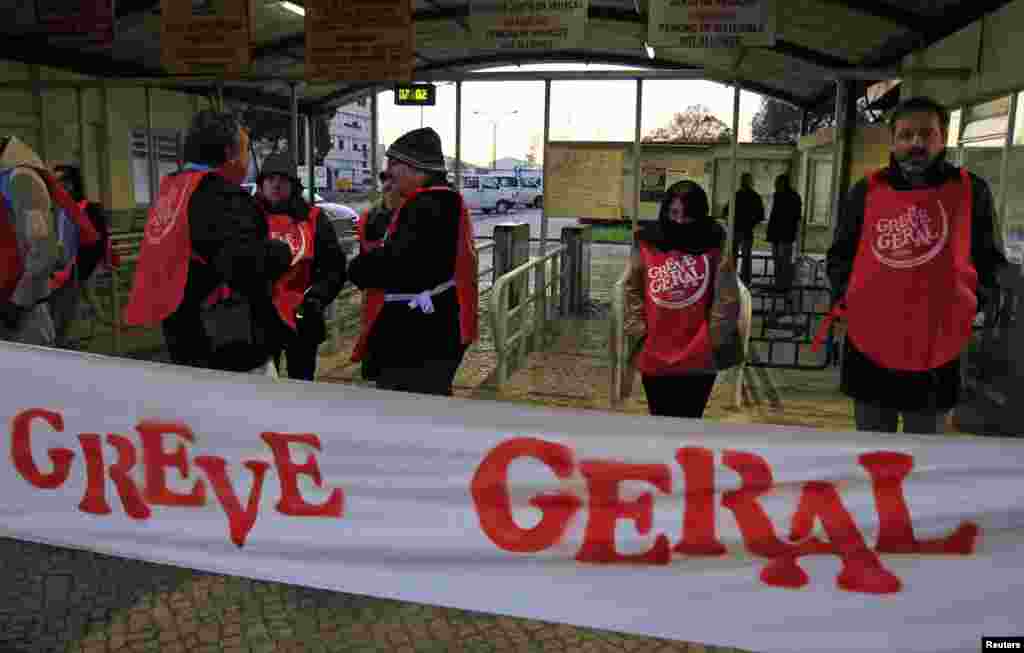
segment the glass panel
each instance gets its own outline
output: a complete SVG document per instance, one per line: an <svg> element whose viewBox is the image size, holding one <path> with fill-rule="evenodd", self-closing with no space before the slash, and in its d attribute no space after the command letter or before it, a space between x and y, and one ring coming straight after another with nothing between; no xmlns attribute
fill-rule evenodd
<svg viewBox="0 0 1024 653"><path fill-rule="evenodd" d="M973 146L984 147L1001 147L1007 131L1008 123L1008 115L1003 115L982 119L968 124L964 130L961 143L969 143Z"/></svg>
<svg viewBox="0 0 1024 653"><path fill-rule="evenodd" d="M1009 112L1010 102L1011 96L1006 96L987 102L969 107L968 112L968 122L972 122L998 116L1006 116Z"/></svg>
<svg viewBox="0 0 1024 653"><path fill-rule="evenodd" d="M999 147L975 147L973 144L963 150L963 165L971 172L984 179L989 185L994 198L998 198L1001 184L1001 170L1003 149Z"/></svg>
<svg viewBox="0 0 1024 653"><path fill-rule="evenodd" d="M1017 106L1015 118L1014 144L1024 144L1024 92L1017 93Z"/></svg>
<svg viewBox="0 0 1024 653"><path fill-rule="evenodd" d="M493 178L483 178L481 181L481 185L483 189L497 190L499 187L499 183L497 179Z"/></svg>
<svg viewBox="0 0 1024 653"><path fill-rule="evenodd" d="M813 224L826 225L830 224L832 173L832 160L813 160L810 165L813 200L809 222Z"/></svg>
<svg viewBox="0 0 1024 653"><path fill-rule="evenodd" d="M950 118L947 141L947 147L953 148L958 144L958 140L962 114L962 110L958 109L950 113Z"/></svg>

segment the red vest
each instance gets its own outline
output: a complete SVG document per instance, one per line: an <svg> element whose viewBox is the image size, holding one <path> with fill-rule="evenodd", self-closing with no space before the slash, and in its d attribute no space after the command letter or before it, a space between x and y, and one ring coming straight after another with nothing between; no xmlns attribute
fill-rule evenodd
<svg viewBox="0 0 1024 653"><path fill-rule="evenodd" d="M13 217L5 199L0 195L0 302L7 302L13 294L23 273L23 263Z"/></svg>
<svg viewBox="0 0 1024 653"><path fill-rule="evenodd" d="M312 270L315 251L315 239L317 222L320 212L320 208L312 208L305 220L297 221L287 215L275 214L267 216L270 237L285 242L292 251L292 263L288 271L274 283L272 291L273 302L281 318L295 331L296 327L296 312L312 282Z"/></svg>
<svg viewBox="0 0 1024 653"><path fill-rule="evenodd" d="M819 340L833 317L843 315L847 321L847 336L855 347L877 365L889 369L908 371L926 371L940 367L959 356L968 343L977 306L977 273L970 259L972 191L969 174L962 168L960 178L937 188L895 191L878 171L870 177L862 231L844 301L821 326Z"/></svg>
<svg viewBox="0 0 1024 653"><path fill-rule="evenodd" d="M455 266L455 288L459 305L459 318L461 342L467 345L475 341L478 336L478 303L479 299L478 276L478 263L470 217L463 198L459 194L459 224ZM376 320L379 316L385 301L385 290L372 288L366 290L361 334L351 356L351 361L360 361L365 354L370 333ZM420 188L405 199L401 207L393 213L387 232L389 238L395 233L402 210L419 194L430 192L455 192L447 187L446 186ZM365 231L365 219L362 219L363 231ZM362 232L360 238L362 243Z"/></svg>
<svg viewBox="0 0 1024 653"><path fill-rule="evenodd" d="M190 199L201 181L210 172L194 171L167 176L162 180L156 204L150 210L144 232L132 287L124 318L126 325L158 325L177 309L184 297L191 256L191 244L188 211Z"/></svg>
<svg viewBox="0 0 1024 653"><path fill-rule="evenodd" d="M356 233L360 248L360 253L365 253L374 249L382 244L384 240L367 240L365 233L369 216L370 208L366 208L359 216L356 226ZM395 213L392 213L392 221L393 223Z"/></svg>
<svg viewBox="0 0 1024 653"><path fill-rule="evenodd" d="M70 217L79 229L81 240L81 245L86 247L93 246L98 242L99 235L86 214L88 203L86 199L75 204L76 212L68 211ZM73 277L77 257L73 257L63 269L56 271L52 276L49 282L49 287L53 290L64 287ZM110 243L108 239L107 247L110 252ZM87 228L82 226L87 224Z"/></svg>
<svg viewBox="0 0 1024 653"><path fill-rule="evenodd" d="M638 368L644 375L678 375L697 370L714 370L712 346L708 329L708 315L712 301L720 250L714 249L700 255L688 254L676 250L664 252L641 241L640 250L645 272L645 316L647 327L647 337L637 363Z"/></svg>

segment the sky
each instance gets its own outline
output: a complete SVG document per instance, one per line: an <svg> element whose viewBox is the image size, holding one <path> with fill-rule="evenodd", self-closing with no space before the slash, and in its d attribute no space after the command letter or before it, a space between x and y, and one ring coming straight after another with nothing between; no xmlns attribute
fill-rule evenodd
<svg viewBox="0 0 1024 653"><path fill-rule="evenodd" d="M494 149L498 159L506 157L525 159L532 144L536 147L538 162L543 160L544 82L487 82L462 83L462 157L464 161L484 166L490 165ZM634 81L596 81L552 81L550 140L634 141L636 86ZM668 124L674 114L693 104L705 104L714 115L732 127L733 89L715 82L692 80L645 80L643 84L642 117L642 135ZM422 126L432 127L440 134L445 155L455 155L455 84L450 82L437 82L437 105L425 108L396 106L392 89L379 93L380 142L387 146L403 133ZM750 141L752 119L761 104L761 95L743 91L740 96L740 141ZM624 70L615 66L558 64L557 70ZM553 66L525 66L488 69L494 71L552 70Z"/></svg>

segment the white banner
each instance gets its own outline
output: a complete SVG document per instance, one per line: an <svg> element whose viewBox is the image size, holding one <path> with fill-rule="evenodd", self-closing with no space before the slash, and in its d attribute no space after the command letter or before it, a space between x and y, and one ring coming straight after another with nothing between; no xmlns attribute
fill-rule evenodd
<svg viewBox="0 0 1024 653"><path fill-rule="evenodd" d="M649 6L649 19L648 42L651 46L684 49L731 48L740 46L753 47L772 47L775 43L775 0L651 0Z"/></svg>
<svg viewBox="0 0 1024 653"><path fill-rule="evenodd" d="M588 12L589 0L472 0L469 21L476 46L485 49L514 50L549 50L570 49L578 46L584 41Z"/></svg>
<svg viewBox="0 0 1024 653"><path fill-rule="evenodd" d="M503 403L418 396L347 386L290 382L3 344L0 349L8 381L0 398L10 456L0 460L0 535L209 571L349 592L768 652L977 651L981 637L1024 634L1024 564L1024 443L1012 440L857 434L532 408Z"/></svg>

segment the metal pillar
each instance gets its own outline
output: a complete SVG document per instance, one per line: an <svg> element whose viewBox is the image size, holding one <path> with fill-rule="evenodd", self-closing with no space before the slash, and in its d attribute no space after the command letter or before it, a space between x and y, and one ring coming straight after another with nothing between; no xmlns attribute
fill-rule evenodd
<svg viewBox="0 0 1024 653"><path fill-rule="evenodd" d="M146 85L145 90L146 130L147 158L147 165L149 189L149 203L152 207L155 203L158 191L157 184L157 159L156 152L157 140L153 132L152 92L150 87Z"/></svg>
<svg viewBox="0 0 1024 653"><path fill-rule="evenodd" d="M371 103L371 167L374 192L373 196L376 197L376 190L378 181L379 169L379 155L378 150L379 128L378 90L375 86L371 91L370 99Z"/></svg>
<svg viewBox="0 0 1024 653"><path fill-rule="evenodd" d="M316 140L313 137L313 131L315 128L316 117L308 114L304 116L306 128L305 137L305 160L307 168L307 183L310 190L310 197L309 201L310 205L315 205L316 190L314 160L312 148Z"/></svg>
<svg viewBox="0 0 1024 653"><path fill-rule="evenodd" d="M738 185L738 137L740 108L741 88L738 81L734 81L734 88L733 114L732 129L731 168L731 191L728 202L730 209L729 217L728 236L726 244L726 252L730 255L734 248L735 236L735 228L737 219L735 201Z"/></svg>
<svg viewBox="0 0 1024 653"><path fill-rule="evenodd" d="M290 83L291 95L291 101L290 105L291 113L291 139L290 146L292 165L296 167L299 165L298 155L299 131L298 98L296 83Z"/></svg>
<svg viewBox="0 0 1024 653"><path fill-rule="evenodd" d="M224 103L223 84L219 82L216 86L216 95L217 105L216 110L222 112L224 111Z"/></svg>
<svg viewBox="0 0 1024 653"><path fill-rule="evenodd" d="M1002 153L999 191L997 201L997 218L1003 231L1002 236L1005 247L1006 233L1006 224L1005 219L1006 215L1007 189L1009 185L1009 153L1013 143L1015 124L1018 119L1017 108L1019 93L1013 93L1010 97L1010 103L1005 141ZM964 114L961 114L961 124L964 124Z"/></svg>
<svg viewBox="0 0 1024 653"><path fill-rule="evenodd" d="M641 172L640 164L641 156L642 103L643 80L638 78L636 82L635 129L633 148L633 196L631 242L635 246L638 227L640 206Z"/></svg>
<svg viewBox="0 0 1024 653"><path fill-rule="evenodd" d="M542 183L543 187L542 192L545 196L548 186L548 149L550 133L551 79L545 79L544 106L544 126L542 156ZM549 226L548 221L548 203L542 196L541 234L540 232L541 249L540 252L542 257L546 252Z"/></svg>
<svg viewBox="0 0 1024 653"><path fill-rule="evenodd" d="M462 135L461 130L462 112L462 81L455 81L456 98L455 139L455 168L454 173L456 190L461 193L462 185L462 160L461 141Z"/></svg>
<svg viewBox="0 0 1024 653"><path fill-rule="evenodd" d="M77 144L78 154L78 164L82 181L82 186L81 190L85 198L89 196L87 189L88 182L87 167L85 163L86 155L85 137L86 125L84 106L84 91L80 88L75 91L76 99L78 134Z"/></svg>
<svg viewBox="0 0 1024 653"><path fill-rule="evenodd" d="M801 114L801 118L799 136L806 135L808 128L809 124L809 113L805 108Z"/></svg>
<svg viewBox="0 0 1024 653"><path fill-rule="evenodd" d="M35 112L38 119L38 128L37 132L39 139L39 143L35 149L41 160L47 165L49 165L47 141L48 132L47 107L43 97L43 86L41 78L40 66L32 66L33 97L35 106Z"/></svg>
<svg viewBox="0 0 1024 653"><path fill-rule="evenodd" d="M835 128L833 147L833 164L831 210L830 219L834 229L840 206L845 194L847 178L848 138L850 115L850 82L845 80L836 81Z"/></svg>
<svg viewBox="0 0 1024 653"><path fill-rule="evenodd" d="M114 209L113 178L111 161L112 157L107 144L112 143L110 104L110 91L107 86L101 86L101 107L103 119L103 137L105 142L104 151L105 157L101 163L102 167L103 178L97 177L103 188L100 196L105 206L109 209ZM115 231L118 227L112 224L111 229Z"/></svg>

